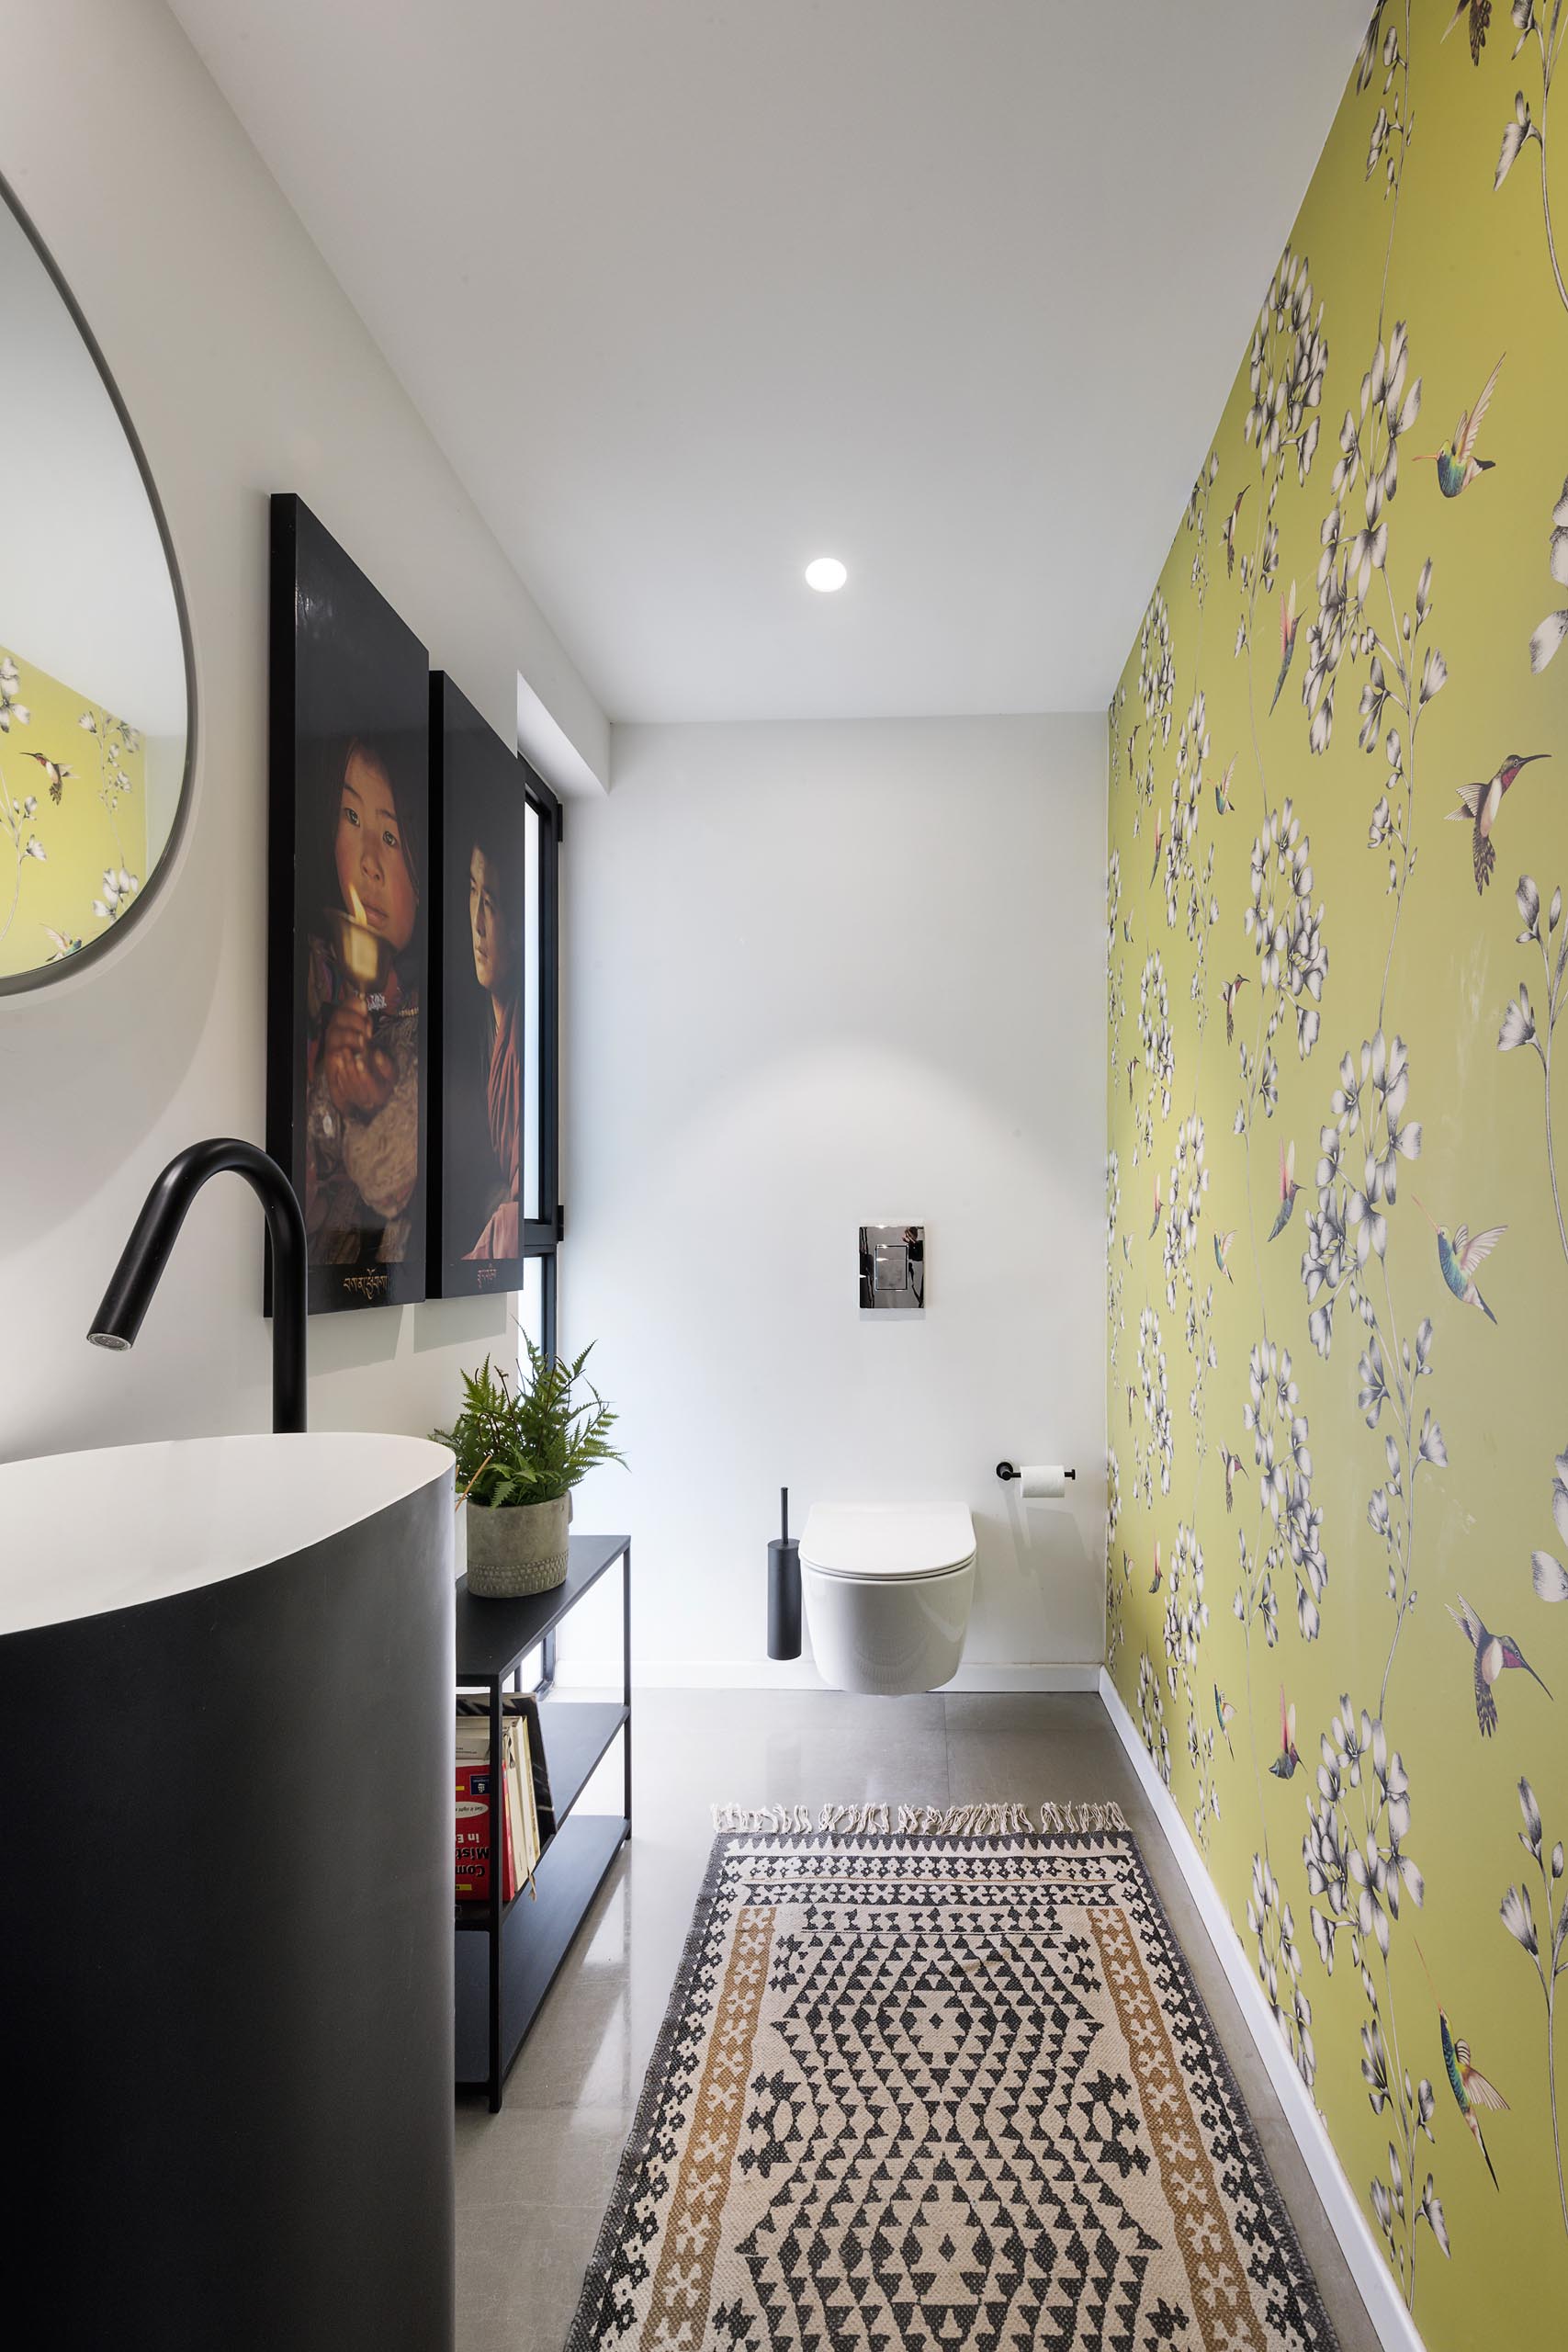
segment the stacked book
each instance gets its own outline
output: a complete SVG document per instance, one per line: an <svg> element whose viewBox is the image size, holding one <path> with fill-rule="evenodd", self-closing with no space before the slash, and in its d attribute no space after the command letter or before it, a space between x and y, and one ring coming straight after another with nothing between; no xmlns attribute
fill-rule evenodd
<svg viewBox="0 0 1568 2352"><path fill-rule="evenodd" d="M536 1702L527 1693L505 1693L502 1700L501 1790L502 1897L509 1903L525 1883L534 1896L534 1871L553 1827ZM491 1840L492 1781L489 1702L484 1698L458 1699L456 1729L456 1893L458 1902L490 1901L491 1892Z"/></svg>

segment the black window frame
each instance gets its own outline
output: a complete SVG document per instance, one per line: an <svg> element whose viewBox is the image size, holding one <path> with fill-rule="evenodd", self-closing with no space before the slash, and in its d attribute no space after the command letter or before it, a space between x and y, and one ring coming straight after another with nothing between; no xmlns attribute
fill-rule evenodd
<svg viewBox="0 0 1568 2352"><path fill-rule="evenodd" d="M525 797L539 815L539 982L537 1108L538 1128L538 1216L523 1221L523 1256L539 1259L541 1266L541 1343L547 1358L555 1358L558 1345L558 1249L565 1230L560 1189L560 860L564 831L562 801L521 752L519 758Z"/></svg>

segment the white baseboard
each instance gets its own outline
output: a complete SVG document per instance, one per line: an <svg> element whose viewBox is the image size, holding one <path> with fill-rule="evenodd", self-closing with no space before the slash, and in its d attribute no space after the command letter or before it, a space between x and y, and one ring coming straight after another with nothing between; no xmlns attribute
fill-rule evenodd
<svg viewBox="0 0 1568 2352"><path fill-rule="evenodd" d="M1100 1669L1098 1686L1105 1707L1169 1843L1269 2075L1384 2352L1425 2352L1421 2339L1404 2303L1382 2246L1346 2174L1324 2122L1278 2029L1259 1983L1183 1816L1163 1781L1108 1670Z"/></svg>
<svg viewBox="0 0 1568 2352"><path fill-rule="evenodd" d="M954 1692L1093 1692L1098 1690L1100 1667L1098 1662L1019 1663L977 1661L962 1663L959 1671L944 1690Z"/></svg>
<svg viewBox="0 0 1568 2352"><path fill-rule="evenodd" d="M827 1689L809 1658L783 1662L754 1658L739 1660L634 1660L634 1689ZM1037 1663L987 1662L965 1661L944 1690L954 1692L1091 1692L1099 1690L1101 1668L1098 1662ZM616 1658L558 1657L557 1682L560 1688L602 1690L619 1685L622 1667Z"/></svg>

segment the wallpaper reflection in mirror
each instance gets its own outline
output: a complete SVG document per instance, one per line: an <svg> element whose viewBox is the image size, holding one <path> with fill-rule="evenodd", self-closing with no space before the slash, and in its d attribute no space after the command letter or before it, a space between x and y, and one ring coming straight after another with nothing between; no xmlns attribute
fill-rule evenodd
<svg viewBox="0 0 1568 2352"><path fill-rule="evenodd" d="M26 220L0 185L0 443L7 454L0 561L0 993L40 984L73 959L95 953L141 907L173 837L186 786L190 714L185 633L170 558L141 459L97 352Z"/></svg>

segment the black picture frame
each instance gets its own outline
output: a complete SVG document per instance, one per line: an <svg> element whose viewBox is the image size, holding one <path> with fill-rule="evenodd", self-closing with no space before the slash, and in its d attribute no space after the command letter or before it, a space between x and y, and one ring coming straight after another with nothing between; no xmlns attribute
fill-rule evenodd
<svg viewBox="0 0 1568 2352"><path fill-rule="evenodd" d="M313 1314L418 1301L426 1295L429 1092L429 663L425 648L298 496L282 492L270 499L270 618L267 1149L291 1177L305 1212L310 1249L309 1305Z"/></svg>
<svg viewBox="0 0 1568 2352"><path fill-rule="evenodd" d="M523 1287L527 1241L524 1222L525 1087L538 1085L538 1072L525 1068L527 772L518 754L499 737L446 673L435 672L430 681L431 808L430 965L434 1017L430 1026L429 1091L433 1136L430 1158L428 1294L433 1298L513 1292Z"/></svg>

